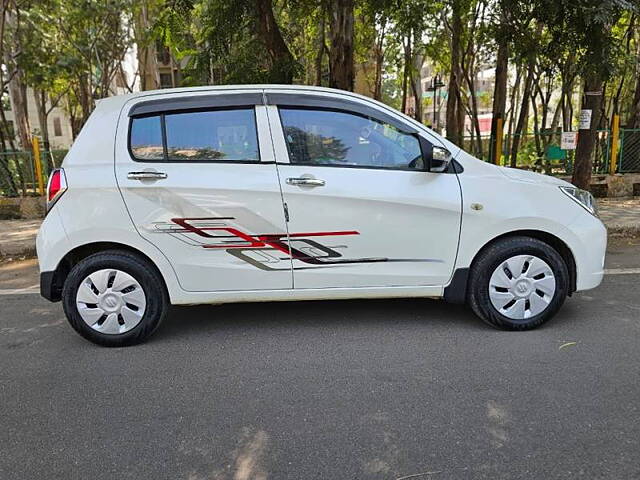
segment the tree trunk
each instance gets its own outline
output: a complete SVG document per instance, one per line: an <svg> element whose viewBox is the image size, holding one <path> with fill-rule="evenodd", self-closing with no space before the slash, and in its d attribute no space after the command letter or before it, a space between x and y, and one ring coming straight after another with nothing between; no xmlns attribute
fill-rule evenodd
<svg viewBox="0 0 640 480"><path fill-rule="evenodd" d="M507 95L508 65L509 48L507 40L502 35L498 40L498 45L496 61L495 78L492 113L491 138L492 144L490 148L494 158L490 160L495 160L500 158L501 152L495 152L498 119L502 119L504 128L506 104Z"/></svg>
<svg viewBox="0 0 640 480"><path fill-rule="evenodd" d="M604 82L597 74L589 74L585 76L582 106L582 110L591 110L591 122L589 128L579 130L576 150L572 183L580 188L589 189L592 171L592 154L596 143L597 129L602 115L601 106L601 100Z"/></svg>
<svg viewBox="0 0 640 480"><path fill-rule="evenodd" d="M516 111L516 107L519 101L520 86L523 74L523 70L521 68L517 68L515 82L511 90L509 105L511 105L505 114L508 118L506 123L508 124L507 130L507 134L505 138L505 144L507 147L509 160L511 158L511 154L510 150L511 146L511 141L513 137L513 133Z"/></svg>
<svg viewBox="0 0 640 480"><path fill-rule="evenodd" d="M26 87L22 70L14 60L21 53L21 34L20 27L17 20L17 13L11 9L7 9L6 14L6 23L9 28L11 37L11 41L6 44L5 56L4 60L9 72L10 79L8 85L9 94L14 120L14 126L17 133L20 146L24 151L30 151L32 147L31 136L31 130L28 117Z"/></svg>
<svg viewBox="0 0 640 480"><path fill-rule="evenodd" d="M157 50L155 41L149 34L151 28L151 24L149 20L149 11L148 0L145 0L141 3L139 13L135 19L135 26L137 41L137 54L138 68L140 79L140 89L143 91L156 89L160 89L160 79L157 56Z"/></svg>
<svg viewBox="0 0 640 480"><path fill-rule="evenodd" d="M344 89L342 90L353 91L355 78L354 69L354 0L334 0L330 2L330 13L331 17L330 30L331 45L329 52L330 74L329 86L333 88Z"/></svg>
<svg viewBox="0 0 640 480"><path fill-rule="evenodd" d="M386 32L386 26L387 20L385 16L381 20L380 29L377 34L378 36L376 41L375 54L375 69L374 92L374 100L382 100L382 77L384 62L384 39Z"/></svg>
<svg viewBox="0 0 640 480"><path fill-rule="evenodd" d="M411 64L411 38L409 34L403 41L403 50L404 54L403 59L403 66L402 89L402 94L401 111L406 114L408 113L407 110L408 88L410 74Z"/></svg>
<svg viewBox="0 0 640 480"><path fill-rule="evenodd" d="M256 33L261 42L264 46L270 58L270 81L277 83L288 84L292 83L295 71L295 60L284 40L280 29L275 19L273 9L272 0L255 0L256 12Z"/></svg>
<svg viewBox="0 0 640 480"><path fill-rule="evenodd" d="M75 94L81 109L81 116L79 120L82 126L87 121L93 109L94 102L92 93L91 80L88 74L82 72L78 77L78 90Z"/></svg>
<svg viewBox="0 0 640 480"><path fill-rule="evenodd" d="M28 116L27 105L26 85L24 84L22 72L19 69L13 76L9 83L9 91L12 111L14 115L14 126L16 129L20 146L24 151L30 151L32 147L31 136L31 130Z"/></svg>
<svg viewBox="0 0 640 480"><path fill-rule="evenodd" d="M323 6L321 4L320 11L320 20L318 36L318 47L315 63L316 76L315 83L316 86L322 86L322 75L323 71L322 67L324 54L327 49L325 39L325 18L326 14Z"/></svg>
<svg viewBox="0 0 640 480"><path fill-rule="evenodd" d="M419 53L413 55L413 67L411 71L411 81L412 91L414 98L415 106L414 117L418 122L423 122L422 86L421 77L421 72L424 61L424 56Z"/></svg>
<svg viewBox="0 0 640 480"><path fill-rule="evenodd" d="M47 107L47 95L45 91L33 88L33 93L38 114L38 118L40 126L40 132L44 150L48 151L50 147L50 142L48 126L48 117L49 111Z"/></svg>
<svg viewBox="0 0 640 480"><path fill-rule="evenodd" d="M470 129L471 140L470 144L473 150L473 154L479 158L482 158L483 154L482 141L479 120L479 112L477 98L475 93L476 89L475 54L472 48L472 44L470 44L466 54L467 62L463 61L461 70L466 81L468 90L470 92L468 100L467 110L470 120Z"/></svg>
<svg viewBox="0 0 640 480"><path fill-rule="evenodd" d="M18 196L18 189L16 185L12 174L9 168L9 159L8 155L0 155L0 185L5 184L5 193L9 196ZM9 149L13 151L15 150L14 139L10 137L5 140L4 133L9 131L4 130L8 124L4 109L0 108L0 117L2 124L2 131L0 131L0 135L2 142L2 148L6 151L7 142L9 145Z"/></svg>
<svg viewBox="0 0 640 480"><path fill-rule="evenodd" d="M464 114L462 111L461 92L462 75L461 66L463 24L462 19L462 6L460 0L454 0L452 12L451 43L451 56L450 75L448 85L447 110L446 113L446 133L447 139L459 146L462 146L463 136Z"/></svg>
<svg viewBox="0 0 640 480"><path fill-rule="evenodd" d="M514 169L517 165L517 158L522 132L526 129L531 98L532 87L534 71L534 61L532 58L529 63L528 71L523 91L520 111L512 141L512 147L510 153L510 166Z"/></svg>

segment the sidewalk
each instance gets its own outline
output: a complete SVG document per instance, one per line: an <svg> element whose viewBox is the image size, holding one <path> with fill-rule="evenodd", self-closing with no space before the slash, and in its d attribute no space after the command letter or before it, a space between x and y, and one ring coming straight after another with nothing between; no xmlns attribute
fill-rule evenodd
<svg viewBox="0 0 640 480"><path fill-rule="evenodd" d="M0 224L0 260L35 257L35 239L41 220L2 220ZM609 231L609 235L619 237L640 235L640 198L622 200L610 199L599 199L599 209L600 217L606 225Z"/></svg>
<svg viewBox="0 0 640 480"><path fill-rule="evenodd" d="M623 200L621 199L598 199L600 217L607 227L610 236L633 236L640 235L640 198L636 198Z"/></svg>
<svg viewBox="0 0 640 480"><path fill-rule="evenodd" d="M41 220L0 220L0 261L8 259L15 259L25 257L31 257L35 256L35 239Z"/></svg>

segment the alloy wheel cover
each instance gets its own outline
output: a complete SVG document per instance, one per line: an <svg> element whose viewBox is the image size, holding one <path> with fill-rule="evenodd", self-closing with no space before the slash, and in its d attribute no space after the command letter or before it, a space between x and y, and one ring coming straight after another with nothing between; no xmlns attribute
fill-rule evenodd
<svg viewBox="0 0 640 480"><path fill-rule="evenodd" d="M532 255L518 255L501 262L491 275L489 283L489 297L493 306L499 313L508 318L517 321L523 321L540 314L546 310L555 295L556 287L556 280L551 268L544 260Z"/></svg>
<svg viewBox="0 0 640 480"><path fill-rule="evenodd" d="M85 323L94 330L104 334L112 335L125 333L136 327L142 319L146 310L146 296L139 282L133 277L127 273L116 269L101 269L90 274L81 282L76 295L76 304L78 312Z"/></svg>

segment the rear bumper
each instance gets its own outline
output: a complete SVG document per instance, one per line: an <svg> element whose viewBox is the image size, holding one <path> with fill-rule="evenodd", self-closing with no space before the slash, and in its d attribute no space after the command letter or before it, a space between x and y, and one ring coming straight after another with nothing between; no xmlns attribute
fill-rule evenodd
<svg viewBox="0 0 640 480"><path fill-rule="evenodd" d="M42 297L52 302L56 302L61 300L61 288L56 284L55 279L55 272L40 272L40 293Z"/></svg>

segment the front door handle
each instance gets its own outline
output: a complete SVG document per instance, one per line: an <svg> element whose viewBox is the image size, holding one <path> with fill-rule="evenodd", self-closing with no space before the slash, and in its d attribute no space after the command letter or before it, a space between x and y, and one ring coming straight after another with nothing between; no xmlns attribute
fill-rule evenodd
<svg viewBox="0 0 640 480"><path fill-rule="evenodd" d="M321 179L302 177L297 177L295 178L287 178L286 181L287 184L297 186L323 186L327 183Z"/></svg>
<svg viewBox="0 0 640 480"><path fill-rule="evenodd" d="M137 171L133 172L129 172L126 177L131 180L152 180L165 179L167 178L167 174L163 172L149 171Z"/></svg>

